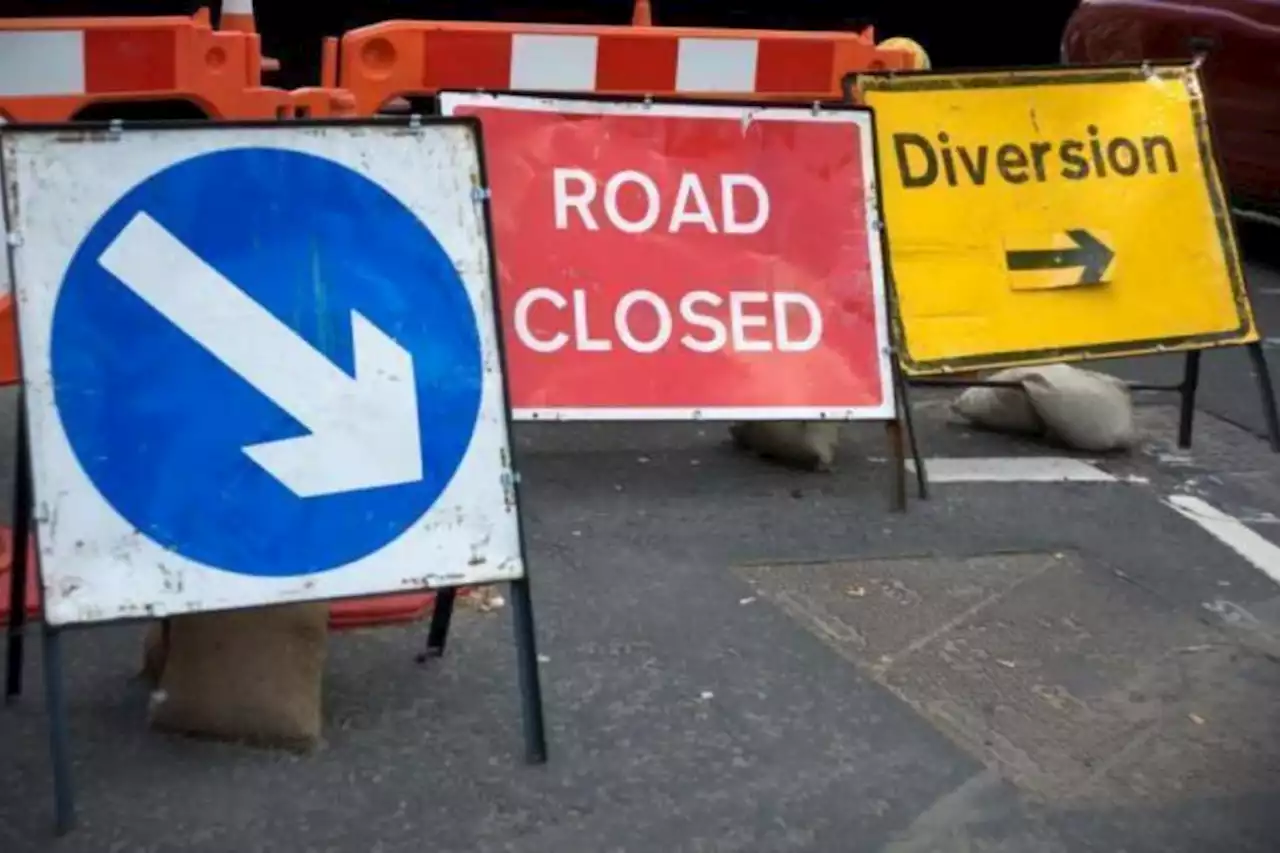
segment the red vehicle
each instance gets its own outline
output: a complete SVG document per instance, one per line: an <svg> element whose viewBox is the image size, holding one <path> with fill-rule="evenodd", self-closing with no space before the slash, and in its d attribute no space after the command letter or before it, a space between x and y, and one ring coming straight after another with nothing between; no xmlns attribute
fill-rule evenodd
<svg viewBox="0 0 1280 853"><path fill-rule="evenodd" d="M1062 58L1065 63L1109 64L1147 60L1183 60L1202 55L1209 115L1232 200L1237 212L1248 218L1261 217L1280 224L1280 0L1082 0L1066 27L1062 43Z"/></svg>

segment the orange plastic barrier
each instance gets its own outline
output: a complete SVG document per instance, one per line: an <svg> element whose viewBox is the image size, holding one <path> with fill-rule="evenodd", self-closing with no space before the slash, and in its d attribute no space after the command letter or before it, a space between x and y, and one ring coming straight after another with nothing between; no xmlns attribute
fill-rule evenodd
<svg viewBox="0 0 1280 853"><path fill-rule="evenodd" d="M338 601L330 604L330 630L342 630L415 621L422 618L430 612L435 598L433 591Z"/></svg>
<svg viewBox="0 0 1280 853"><path fill-rule="evenodd" d="M0 625L7 625L9 620L12 608L10 593L12 557L12 531L7 528L0 528ZM34 539L28 542L28 554L25 602L27 618L34 621L39 615L41 598L40 593Z"/></svg>
<svg viewBox="0 0 1280 853"><path fill-rule="evenodd" d="M325 39L322 44L321 67L321 86L301 88L292 91L291 96L294 105L293 116L300 119L354 116L356 112L355 96L337 86L339 40L331 37Z"/></svg>
<svg viewBox="0 0 1280 853"><path fill-rule="evenodd" d="M350 117L355 115L355 101L351 93L322 87L307 87L291 91L292 117L300 119L317 118L331 118Z"/></svg>
<svg viewBox="0 0 1280 853"><path fill-rule="evenodd" d="M15 319L11 293L7 281L7 271L0 273L0 290L3 294L0 298L0 386L15 384L18 380L18 363Z"/></svg>
<svg viewBox="0 0 1280 853"><path fill-rule="evenodd" d="M397 97L429 95L450 88L654 95L684 94L699 97L749 98L764 100L821 100L841 97L841 79L851 71L913 68L916 60L910 51L876 46L872 29L857 33L701 29L640 26L580 26L428 21L390 21L349 31L342 36L337 83L354 94L359 115L371 115Z"/></svg>
<svg viewBox="0 0 1280 853"><path fill-rule="evenodd" d="M291 99L285 90L260 85L264 66L259 37L253 32L212 30L207 8L190 17L168 16L145 17L0 19L0 115L9 121L52 122L73 120L88 106L113 102L188 101L209 117L243 119L288 117Z"/></svg>

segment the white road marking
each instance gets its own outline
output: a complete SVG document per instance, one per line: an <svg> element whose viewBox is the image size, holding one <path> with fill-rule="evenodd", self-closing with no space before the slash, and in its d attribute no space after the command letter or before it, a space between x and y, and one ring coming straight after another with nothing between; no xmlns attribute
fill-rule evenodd
<svg viewBox="0 0 1280 853"><path fill-rule="evenodd" d="M1147 483L1147 478L1132 476L1117 476L1104 471L1089 461L1070 457L960 457L956 458L925 458L924 464L931 483L1042 482ZM1178 494L1163 498L1162 502L1212 535L1274 581L1280 584L1280 546L1251 529L1245 521L1218 509L1198 496ZM1275 524L1278 518L1268 512L1249 520L1255 523ZM914 464L908 459L908 468L914 472Z"/></svg>
<svg viewBox="0 0 1280 853"><path fill-rule="evenodd" d="M1240 520L1220 510L1198 497L1190 495L1172 495L1164 501L1182 516L1191 520L1238 554L1274 581L1280 583L1280 547L1251 529Z"/></svg>
<svg viewBox="0 0 1280 853"><path fill-rule="evenodd" d="M1119 478L1084 460L1068 457L961 457L957 458L928 458L923 461L930 483L1023 482L1090 482L1111 483L1120 482ZM908 459L908 468L914 472L914 464Z"/></svg>
<svg viewBox="0 0 1280 853"><path fill-rule="evenodd" d="M1000 802L999 796L1004 784L999 772L988 768L981 771L941 797L916 817L908 827L897 834L881 849L881 853L931 853L944 849L955 849L958 844L968 848L971 842L968 828L998 816L998 812L993 812L992 806Z"/></svg>

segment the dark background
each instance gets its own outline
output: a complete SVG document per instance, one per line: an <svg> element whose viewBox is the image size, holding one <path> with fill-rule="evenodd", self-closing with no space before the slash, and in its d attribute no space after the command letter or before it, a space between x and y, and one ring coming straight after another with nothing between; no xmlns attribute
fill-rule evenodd
<svg viewBox="0 0 1280 853"><path fill-rule="evenodd" d="M879 40L894 35L907 35L924 45L936 67L1049 64L1057 62L1061 32L1076 0L996 0L992 2L877 0L850 3L837 0L740 0L727 3L708 0L652 0L655 24L675 26L734 27L793 29L846 29L873 23ZM257 18L266 54L282 61L283 69L265 82L291 89L317 83L321 38L364 25L392 19L494 20L563 23L629 24L632 0L606 0L602 2L494 2L487 0L385 0L339 4L306 3L301 0L257 0ZM0 17L189 14L202 4L185 0L0 0Z"/></svg>

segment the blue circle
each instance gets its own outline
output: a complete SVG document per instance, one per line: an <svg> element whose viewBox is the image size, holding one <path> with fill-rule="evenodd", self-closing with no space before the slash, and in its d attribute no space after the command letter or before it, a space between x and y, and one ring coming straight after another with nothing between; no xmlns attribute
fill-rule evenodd
<svg viewBox="0 0 1280 853"><path fill-rule="evenodd" d="M76 459L107 501L146 537L187 558L230 572L255 576L299 576L332 569L372 553L399 536L429 509L448 485L467 450L478 417L483 369L475 313L454 264L424 224L384 189L349 168L321 157L259 146L218 151L178 162L136 186L109 209L79 246L64 277L53 317L51 355L56 405ZM351 313L355 309L413 356L425 477L415 483L301 499L250 459L242 447L307 434L306 429L99 265L101 253L137 213L143 211L347 374L354 376Z"/></svg>

